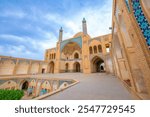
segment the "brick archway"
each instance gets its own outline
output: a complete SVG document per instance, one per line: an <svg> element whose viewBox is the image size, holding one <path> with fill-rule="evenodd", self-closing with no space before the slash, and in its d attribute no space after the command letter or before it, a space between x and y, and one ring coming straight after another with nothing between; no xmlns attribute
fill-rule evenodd
<svg viewBox="0 0 150 117"><path fill-rule="evenodd" d="M104 60L101 58L97 56L93 57L93 59L91 61L91 69L93 70L90 70L94 73L99 72L104 72L105 71L105 67Z"/></svg>

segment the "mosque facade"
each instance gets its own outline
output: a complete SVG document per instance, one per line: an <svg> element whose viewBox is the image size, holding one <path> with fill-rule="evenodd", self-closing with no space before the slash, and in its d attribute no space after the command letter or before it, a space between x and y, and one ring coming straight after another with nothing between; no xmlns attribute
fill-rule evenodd
<svg viewBox="0 0 150 117"><path fill-rule="evenodd" d="M112 72L112 65L110 53L111 39L111 34L96 37L92 38L88 35L87 30L87 26L85 18L83 18L82 25L82 32L79 32L76 34L71 38L67 39L63 39L63 31L62 27L59 31L59 38L55 48L51 48L46 50L45 55L45 61L48 62L49 62L50 66L49 72L51 73L55 73L74 72L93 73L98 72L102 72L106 71L108 72Z"/></svg>

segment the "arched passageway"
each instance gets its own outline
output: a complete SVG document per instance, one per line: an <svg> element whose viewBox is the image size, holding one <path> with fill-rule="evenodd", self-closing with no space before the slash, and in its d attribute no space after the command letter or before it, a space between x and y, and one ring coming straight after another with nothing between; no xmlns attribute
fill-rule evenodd
<svg viewBox="0 0 150 117"><path fill-rule="evenodd" d="M69 64L67 63L65 64L66 68L66 72L68 72L69 66Z"/></svg>
<svg viewBox="0 0 150 117"><path fill-rule="evenodd" d="M55 65L53 61L49 63L51 64L49 65L50 67L50 71L48 72L53 73L54 73L54 67Z"/></svg>
<svg viewBox="0 0 150 117"><path fill-rule="evenodd" d="M92 68L91 68L93 73L100 72L104 72L105 71L105 67L104 60L97 56L96 56L92 59L91 64L92 64Z"/></svg>
<svg viewBox="0 0 150 117"><path fill-rule="evenodd" d="M74 65L74 71L76 72L80 72L80 63L79 62L75 62Z"/></svg>
<svg viewBox="0 0 150 117"><path fill-rule="evenodd" d="M29 82L28 81L24 81L21 88L23 90L27 90L29 85Z"/></svg>
<svg viewBox="0 0 150 117"><path fill-rule="evenodd" d="M45 68L42 68L42 74L45 73Z"/></svg>

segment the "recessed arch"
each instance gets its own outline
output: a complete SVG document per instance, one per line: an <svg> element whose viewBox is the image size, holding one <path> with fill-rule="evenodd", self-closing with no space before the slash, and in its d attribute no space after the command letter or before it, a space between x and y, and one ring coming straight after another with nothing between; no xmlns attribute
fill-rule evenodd
<svg viewBox="0 0 150 117"><path fill-rule="evenodd" d="M89 48L89 53L92 54L93 54L93 50L91 46Z"/></svg>
<svg viewBox="0 0 150 117"><path fill-rule="evenodd" d="M39 69L39 63L35 62L36 63L32 63L30 71L31 74L37 74Z"/></svg>
<svg viewBox="0 0 150 117"><path fill-rule="evenodd" d="M67 82L64 82L64 83L60 85L59 89L63 89L69 85Z"/></svg>
<svg viewBox="0 0 150 117"><path fill-rule="evenodd" d="M27 90L29 86L29 82L27 80L23 80L20 85L20 89L23 90Z"/></svg>
<svg viewBox="0 0 150 117"><path fill-rule="evenodd" d="M74 52L78 51L80 54L82 52L81 48L79 44L75 42L70 42L68 43L64 46L62 50L62 54L66 55L65 56L69 55L69 56L73 54Z"/></svg>
<svg viewBox="0 0 150 117"><path fill-rule="evenodd" d="M97 52L97 47L96 44L93 48L95 55Z"/></svg>
<svg viewBox="0 0 150 117"><path fill-rule="evenodd" d="M20 61L17 67L16 74L27 74L28 72L29 63L25 61L21 62Z"/></svg>
<svg viewBox="0 0 150 117"><path fill-rule="evenodd" d="M78 62L76 62L73 64L74 72L80 72L81 71L80 68L80 63Z"/></svg>
<svg viewBox="0 0 150 117"><path fill-rule="evenodd" d="M66 45L68 45L70 43L76 43L81 49L82 47L82 38L81 37L78 37L74 38L62 41L60 45L60 50L62 51Z"/></svg>
<svg viewBox="0 0 150 117"><path fill-rule="evenodd" d="M91 69L93 73L100 72L104 72L105 71L105 67L104 60L101 58L97 56L93 57L93 59L91 61Z"/></svg>
<svg viewBox="0 0 150 117"><path fill-rule="evenodd" d="M10 60L4 60L6 61L1 61L0 64L0 74L3 75L12 75L13 73L14 67L15 69L15 65L14 61Z"/></svg>
<svg viewBox="0 0 150 117"><path fill-rule="evenodd" d="M17 87L17 83L16 82L12 80L9 80L0 85L0 89L16 89Z"/></svg>
<svg viewBox="0 0 150 117"><path fill-rule="evenodd" d="M40 94L38 95L42 95L48 93L52 91L51 85L49 81L45 80L42 84L41 82L40 90Z"/></svg>
<svg viewBox="0 0 150 117"><path fill-rule="evenodd" d="M102 47L99 43L98 48L98 52L101 53L102 51Z"/></svg>
<svg viewBox="0 0 150 117"><path fill-rule="evenodd" d="M54 73L54 71L55 65L53 61L52 60L49 64L49 69L50 67L49 72L50 73Z"/></svg>
<svg viewBox="0 0 150 117"><path fill-rule="evenodd" d="M67 73L69 69L69 63L67 63L65 64L66 70Z"/></svg>
<svg viewBox="0 0 150 117"><path fill-rule="evenodd" d="M29 96L30 95L32 95L30 94L35 95L36 91L36 85L37 83L35 79L34 79L30 81L27 92Z"/></svg>
<svg viewBox="0 0 150 117"><path fill-rule="evenodd" d="M76 52L74 55L74 59L78 59L79 58L79 54Z"/></svg>

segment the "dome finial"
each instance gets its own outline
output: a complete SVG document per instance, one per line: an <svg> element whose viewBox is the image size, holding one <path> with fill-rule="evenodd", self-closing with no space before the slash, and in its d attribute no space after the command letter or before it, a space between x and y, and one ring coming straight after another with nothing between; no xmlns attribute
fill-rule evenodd
<svg viewBox="0 0 150 117"><path fill-rule="evenodd" d="M87 27L85 18L83 16L82 25L82 29L85 36L87 33Z"/></svg>
<svg viewBox="0 0 150 117"><path fill-rule="evenodd" d="M60 27L59 34L59 40L61 43L63 36L63 31L62 27Z"/></svg>
<svg viewBox="0 0 150 117"><path fill-rule="evenodd" d="M61 26L60 29L61 33L63 30Z"/></svg>
<svg viewBox="0 0 150 117"><path fill-rule="evenodd" d="M86 22L85 18L84 16L82 22Z"/></svg>

